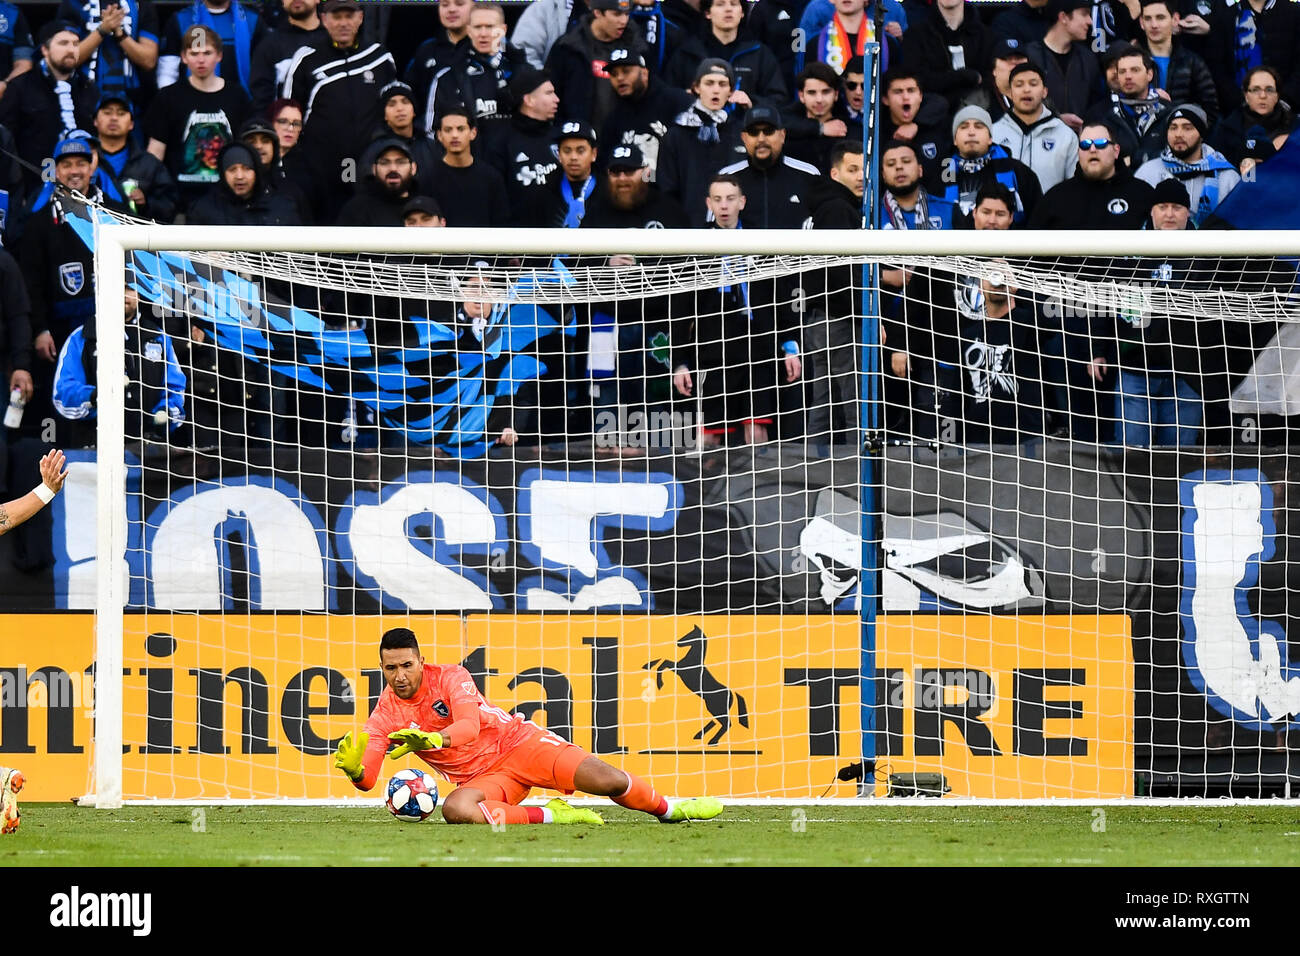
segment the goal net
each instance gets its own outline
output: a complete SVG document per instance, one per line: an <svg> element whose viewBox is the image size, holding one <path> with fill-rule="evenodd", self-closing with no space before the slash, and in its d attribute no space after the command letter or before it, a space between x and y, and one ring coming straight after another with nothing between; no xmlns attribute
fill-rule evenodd
<svg viewBox="0 0 1300 956"><path fill-rule="evenodd" d="M1287 417L1294 411L1294 264L1278 237L1117 235L564 232L505 235L474 230L226 230L118 226L98 229L97 449L79 452L58 525L68 542L65 604L98 610L95 656L98 680L96 799L350 799L357 795L329 758L343 734L360 728L384 687L377 642L389 627L410 627L427 661L464 666L492 706L535 722L672 793L779 799L924 796L1012 799L1289 794L1288 736L1300 693L1284 630L1289 617Z"/></svg>

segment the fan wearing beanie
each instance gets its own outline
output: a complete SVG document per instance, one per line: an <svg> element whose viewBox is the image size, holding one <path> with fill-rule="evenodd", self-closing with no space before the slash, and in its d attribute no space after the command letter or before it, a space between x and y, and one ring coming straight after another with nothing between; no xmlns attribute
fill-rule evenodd
<svg viewBox="0 0 1300 956"><path fill-rule="evenodd" d="M1184 185L1190 198L1193 221L1198 227L1212 214L1219 204L1240 182L1241 178L1231 162L1221 153L1204 142L1209 128L1206 112L1196 104L1180 104L1170 111L1165 132L1166 144L1160 155L1139 166L1135 177L1154 186L1167 179L1176 179Z"/></svg>

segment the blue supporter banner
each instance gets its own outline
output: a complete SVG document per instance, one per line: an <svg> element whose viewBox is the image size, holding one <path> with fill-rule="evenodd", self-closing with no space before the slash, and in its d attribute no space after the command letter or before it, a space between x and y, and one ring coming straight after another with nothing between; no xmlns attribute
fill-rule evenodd
<svg viewBox="0 0 1300 956"><path fill-rule="evenodd" d="M527 354L547 335L575 335L576 324L571 315L564 324L542 308L518 301L520 293L546 284L568 285L573 280L558 259L547 269L530 273L500 294L482 331L473 334L465 325L449 326L422 315L402 315L418 337L419 348L384 348L372 344L362 317L344 316L347 326L332 325L318 315L290 303L277 301L260 286L229 270L219 270L184 253L133 251L131 284L143 302L159 307L163 313L184 314L205 326L219 347L305 386L373 408L383 426L402 432L406 441L432 445L455 457L472 458L484 455L495 437L485 433L493 411L547 371L547 365ZM72 213L68 218L81 240L94 250L94 224Z"/></svg>

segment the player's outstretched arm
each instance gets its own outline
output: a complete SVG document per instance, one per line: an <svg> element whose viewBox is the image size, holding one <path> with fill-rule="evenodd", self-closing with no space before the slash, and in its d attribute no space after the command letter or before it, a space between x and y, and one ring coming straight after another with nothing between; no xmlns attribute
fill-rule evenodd
<svg viewBox="0 0 1300 956"><path fill-rule="evenodd" d="M42 480L33 490L22 497L0 505L0 534L3 534L23 523L34 515L50 502L61 489L67 476L66 459L61 450L53 450L40 459L40 469Z"/></svg>

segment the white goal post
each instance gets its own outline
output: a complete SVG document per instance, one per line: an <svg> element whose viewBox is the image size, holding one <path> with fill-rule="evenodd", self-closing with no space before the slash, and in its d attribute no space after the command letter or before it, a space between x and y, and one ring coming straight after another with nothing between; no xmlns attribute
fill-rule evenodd
<svg viewBox="0 0 1300 956"><path fill-rule="evenodd" d="M124 800L168 798L179 792L181 799L244 799L243 791L232 783L228 790L220 780L205 789L181 788L177 790L144 793L124 787L123 747L133 745L140 751L139 740L130 739L124 723L128 708L122 675L127 662L124 658L126 608L129 603L129 577L124 573L120 557L128 553L131 520L143 520L143 514L129 519L126 504L128 497L127 435L128 425L124 411L125 401L127 361L123 335L112 334L125 328L120 296L128 281L128 267L134 253L204 253L301 254L306 264L336 256L396 255L407 256L495 256L516 255L526 257L580 256L599 257L622 253L642 257L773 257L779 261L772 269L792 271L826 270L835 265L885 264L893 268L907 260L907 264L922 267L960 256L963 266L935 266L940 269L949 268L958 271L977 262L985 264L978 267L986 277L1004 268L1018 274L1022 269L1021 260L1065 259L1133 257L1149 259L1179 258L1194 259L1248 259L1252 257L1300 257L1300 233L1280 232L1188 232L1180 233L1150 232L1115 233L1071 232L1050 233L1020 232L928 231L919 232L875 231L848 232L840 231L703 231L650 230L642 231L620 230L527 230L467 229L358 229L291 227L269 227L259 228L168 226L133 224L102 224L96 227L95 240L96 321L98 332L97 372L98 396L97 452L95 461L97 516L95 553L100 559L96 564L95 617L95 715L93 800L96 806L106 808L119 807ZM994 781L980 792L988 799L1003 799L1009 795L1014 798L1023 791L1026 799L1067 795L1072 781L1078 780L1078 794L1098 798L1140 796L1131 790L1126 792L1114 790L1114 783L1094 787L1088 775L1095 772L1099 779L1103 772L1111 774L1107 779L1138 776L1132 763L1133 739L1131 732L1125 741L1117 742L1119 746L1128 748L1127 762L1121 758L1115 765L1100 769L1068 767L1061 769L1076 752L1067 748L1058 752L1052 749L1057 741L1070 739L1068 733L1044 731L1043 726L1059 728L1072 717L1067 716L1070 707L1075 707L1076 715L1081 707L1065 693L1053 689L1086 682L1089 678L1073 676L1073 672L1057 651L1046 650L1038 656L1025 649L1023 662L1017 653L1005 658L990 658L996 662L980 670L974 665L964 671L956 665L937 665L932 676L922 676L920 669L901 677L908 668L891 663L879 668L875 661L875 615L883 600L885 610L889 609L888 589L890 585L881 586L885 593L862 594L855 604L839 605L840 612L847 611L850 616L844 618L844 623L857 622L863 627L872 629L861 641L863 656L857 683L844 675L842 666L827 668L817 662L818 658L806 649L818 643L821 623L802 623L797 626L808 632L799 651L780 650L778 655L792 654L791 659L779 662L786 669L770 673L784 673L787 685L805 688L810 700L814 694L822 692L816 681L827 680L834 698L833 707L838 708L840 687L861 687L864 694L890 693L896 682L907 682L908 690L900 692L900 708L907 709L907 725L911 736L919 740L922 734L911 712L919 707L916 696L932 686L938 696L933 712L924 719L932 720L938 736L937 756L939 771L932 770L932 764L919 761L914 764L907 761L915 755L909 749L907 758L900 756L901 751L889 751L892 757L880 755L880 765L876 770L883 787L892 770L898 769L897 780L890 780L889 788L903 794L910 785L924 794L928 787L936 786L930 779L938 777L941 786L948 786L947 779L955 774L975 778L986 777ZM1001 697L978 713L991 715L999 712L1002 707L1015 711L1015 718L1007 716L1009 733L1016 742L1032 738L1039 742L1011 746L1019 753L1028 754L1026 761L1043 756L1042 763L1056 768L1043 770L1036 764L1025 762L1021 770L1016 772L1044 775L1041 789L1017 790L1014 781L1009 781L1004 771L993 769L981 761L987 758L975 750L974 756L964 755L959 759L944 755L944 736L961 732L954 729L965 721L974 720L975 710L960 711L962 707L983 691L973 685L960 685L964 677L949 679L954 674L982 674L986 672L998 677ZM864 456L872 458L877 471L871 483L883 487L891 487L889 480L894 474L932 467L932 460L924 455L935 454L934 447L943 443L941 436L920 441L911 447L920 448L920 452L909 451L901 457L896 455L887 462L877 435L868 435L863 431L851 447L850 456L856 462ZM691 278L678 268L674 260L666 260L662 270L629 283L613 277L598 276L579 279L591 283L589 297L613 289L630 296L648 295L656 291L673 292L709 284L707 280L695 279L693 287ZM996 630L998 620L1018 621L1016 614L1006 614L1008 605L990 605L989 610L999 610L998 614L987 613L967 616L980 619L964 631L960 627L952 633L963 632L966 637L945 635L946 628L930 623L924 625L934 632L923 639L918 639L918 646L929 640L936 648L934 660L944 659L949 649L944 643L959 640L969 640L972 646L999 640L989 629ZM744 750L737 744L736 770L738 795L761 796L762 781L769 779L759 756L749 758L749 754L760 754L761 747L754 745L754 750ZM1125 694L1131 696L1137 693L1130 675L1128 686L1102 686L1084 709L1097 705L1108 709L1105 716L1116 720L1134 722L1132 699L1126 705L1116 700ZM1044 464L1041 471L1033 470L1045 461L1044 453L1040 451L1012 461L1016 475L1023 469L1028 483L1038 481L1050 485L1055 475L1058 479L1066 465L1056 463ZM1044 645L1055 638L1049 633L1060 623L1043 611L1044 604L1040 601L1025 617L1027 630L1022 642L1027 646L1038 640L1042 630ZM864 698L863 725L860 730L864 739L878 735L882 738L904 726L888 724L893 718L887 713L889 702L884 700L875 701L880 718L867 717ZM1250 721L1233 715L1242 708L1232 699L1232 693L1221 686L1211 688L1199 687L1214 700L1218 714L1213 717L1215 722L1222 716L1245 726ZM879 553L880 541L865 541L859 534L860 553L856 554L857 570L884 569L884 562ZM1287 292L1260 293L1260 300L1268 300L1263 309L1272 318L1285 321L1292 313ZM1264 703L1258 704L1254 730L1277 726L1283 733L1289 724L1289 716L1278 720L1278 704L1269 709L1268 701L1261 697ZM1087 631L1095 622L1092 617L1085 618L1088 604L1076 602L1072 613L1077 616L1078 625L1060 625L1082 628L1092 646L1101 647L1103 628ZM742 682L747 679L760 682L770 680L765 676L757 676L736 659L732 659L727 682L734 692L749 685ZM600 639L592 637L585 646L580 644L579 648L590 655L593 686L603 677ZM1144 582L1125 578L1128 568L1139 557L1125 546L1115 559L1123 563L1125 571L1115 572L1118 591L1131 584L1135 588ZM955 526L947 526L937 519L926 518L928 533L935 538L977 534ZM682 780L698 782L709 779L705 770L697 770L694 756L670 758L680 761ZM1046 287L1051 281L1050 272L1040 271L1027 278L1026 294L1037 292L1047 294ZM877 532L880 538L894 539L900 532L890 522L899 520L886 515L892 510L886 505L879 505L880 514L871 517L884 519L886 525ZM801 782L800 799L818 796L823 785L832 781L818 778L814 788L811 780ZM665 669L649 670L660 681L657 690L645 684L646 708L658 706L653 697L662 687ZM933 487L926 485L925 494L943 503L947 478L935 477ZM864 744L867 753L859 754L836 751L837 762L844 763L864 756L871 760L877 757L872 744ZM1106 614L1123 614L1123 608L1117 609L1098 597L1092 605L1097 620ZM709 672L700 660L693 677L686 677L680 669L674 673L690 688L690 680L703 681ZM576 616L607 605L594 603L586 607L576 600L566 605L570 610L563 612ZM863 335L863 347L879 348L879 336L876 328L870 328ZM1211 310L1232 310L1246 300L1229 297L1215 306L1206 306ZM1142 778L1147 782L1136 785L1139 792L1147 785L1154 787L1162 772L1153 769ZM473 642L464 637L465 629L471 626L461 614L461 645L467 653L473 651ZM998 729L993 734L1001 743L990 743L990 752L1008 750L1008 741ZM952 601L945 603L942 599L933 606L921 603L921 611L931 610L954 611ZM798 722L800 732L812 737L817 731L812 725L818 721L809 718L808 723ZM219 695L232 679L227 671L219 668L218 679ZM871 796L869 780L864 788L855 789L852 794L837 792L837 796ZM1169 473L1173 482L1185 481L1188 469L1180 467ZM842 531L853 524L842 512L837 512L839 521L831 521ZM1005 685L1010 682L1023 689L1026 697L1018 693L1014 698L1005 692ZM923 521L911 514L908 518L911 535L921 534L916 529ZM1154 545L1140 556L1154 562L1159 555L1158 548ZM1065 573L1045 562L1040 571L1048 576ZM977 479L964 474L951 480L964 487ZM833 716L826 725L830 732L839 732L839 716ZM1206 682L1202 670L1196 670L1189 686ZM1245 578L1228 582L1228 590L1246 587ZM1261 561L1257 550L1241 559L1246 563ZM542 611L537 616L538 628L545 627L548 612ZM708 621L707 611L690 615L692 621ZM658 755L662 752L648 745L637 753ZM1094 463L1089 466L1099 476L1109 467ZM821 569L825 581L837 572L828 566ZM536 678L544 668L535 666L524 669ZM601 526L598 520L588 529L589 533L599 535ZM709 691L696 686L693 692L703 700ZM706 699L707 714L715 718L719 715ZM1096 534L1104 537L1106 521L1099 517L1097 521L1102 530ZM629 619L645 612L617 611ZM247 771L251 779L262 771L256 767ZM254 798L272 797L255 788ZM532 665L534 658L524 654L519 659ZM879 368L889 369L888 359L875 364ZM657 661L671 672L670 661L663 659ZM357 726L365 718L362 710L356 714ZM1125 665L1131 673L1135 665L1130 657ZM216 706L218 715L226 703L218 699ZM594 707L599 707L600 698L592 691ZM998 456L994 454L989 468L998 466ZM902 560L896 551L891 554L891 560L897 562ZM1046 747L1041 755L1033 751L1033 746ZM730 715L732 705L729 701L722 710ZM870 726L867 722L873 718L884 722ZM231 269L238 272L239 264L232 259ZM1262 752L1262 744L1251 744L1255 751ZM950 759L955 761L951 770L943 761ZM1077 551L1082 547L1071 540L1069 545ZM1099 554L1107 549L1101 544L1095 544ZM302 613L316 615L317 609L311 608ZM645 527L652 527L653 519L647 517ZM646 638L650 647L659 638ZM1208 475L1212 468L1207 464L1202 470ZM525 619L521 626L526 629L532 625ZM1179 769L1174 776L1184 775L1189 772ZM1286 532L1280 525L1276 530L1279 535ZM1032 706L1024 704L1023 699L1032 699ZM1207 767L1205 774L1213 777L1213 771ZM1044 515L1042 519L1050 523L1051 515ZM629 689L624 693L635 695L636 689ZM759 647L759 637L754 637L754 646ZM1204 717L1197 717L1199 723L1206 724ZM817 763L818 772L827 764ZM654 661L649 661L642 669L648 669ZM1150 535L1148 527L1139 533ZM1100 578L1111 572L1097 572ZM245 687L243 693L251 695L252 691ZM489 621L483 624L484 628L491 629ZM1185 786L1176 781L1169 786ZM531 501L539 501L538 495L534 494ZM520 641L533 641L532 635ZM1265 770L1257 768L1257 773L1266 774ZM1287 695L1284 689L1277 692L1283 696ZM619 752L617 746L607 752ZM539 599L538 608L546 607ZM1095 751L1096 741L1089 741ZM751 711L756 722L760 717ZM865 362L859 367L872 367ZM255 719L245 714L244 720ZM574 662L570 661L564 666L571 667ZM580 692L573 691L574 700ZM744 691L752 696L758 692ZM755 625L756 631L761 630L761 625ZM1207 753L1212 747L1206 742ZM554 668L546 672L553 676ZM319 757L322 766L326 758ZM862 289L858 287L859 302ZM815 575L818 568L808 572ZM539 646L545 642L538 637ZM1190 640L1185 633L1182 640ZM827 611L832 609L828 600ZM1202 569L1203 576L1210 573ZM1039 383L1046 387L1050 382ZM723 732L727 729L724 721Z"/></svg>

